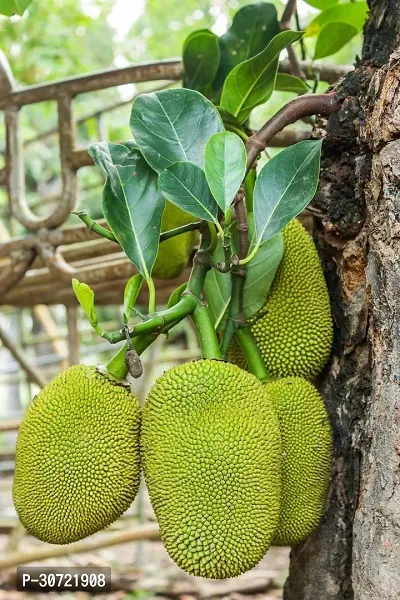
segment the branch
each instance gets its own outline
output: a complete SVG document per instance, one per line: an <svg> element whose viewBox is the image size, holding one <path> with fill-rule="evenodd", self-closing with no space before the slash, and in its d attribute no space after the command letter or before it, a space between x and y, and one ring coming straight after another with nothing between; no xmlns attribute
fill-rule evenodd
<svg viewBox="0 0 400 600"><path fill-rule="evenodd" d="M296 53L292 44L287 47L288 56L290 67L291 74L305 80L306 78L298 60ZM288 0L280 23L282 31L289 30L291 29L291 21L294 14L296 10L296 0Z"/></svg>
<svg viewBox="0 0 400 600"><path fill-rule="evenodd" d="M247 155L247 173L260 153L268 146L269 141L279 132L289 125L304 117L317 114L327 116L337 111L340 107L341 103L333 92L328 93L308 95L301 96L291 101L283 107L253 135L249 139L246 145Z"/></svg>
<svg viewBox="0 0 400 600"><path fill-rule="evenodd" d="M296 0L288 0L281 19L281 28L282 30L286 30L291 29L291 20L294 13L296 9Z"/></svg>

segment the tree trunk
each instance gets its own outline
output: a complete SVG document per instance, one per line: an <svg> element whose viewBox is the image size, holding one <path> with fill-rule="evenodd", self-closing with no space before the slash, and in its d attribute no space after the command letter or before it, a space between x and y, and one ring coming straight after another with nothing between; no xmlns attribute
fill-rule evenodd
<svg viewBox="0 0 400 600"><path fill-rule="evenodd" d="M331 419L335 446L332 483L327 508L320 527L314 535L292 550L290 571L283 596L287 600L399 600L400 596L400 73L400 5L398 0L371 0L362 58L355 70L337 85L337 94L344 99L340 112L333 115L325 127L320 124L320 133L325 136L320 189L313 203L326 215L316 226L315 233L331 294L336 333L331 362L319 382Z"/></svg>

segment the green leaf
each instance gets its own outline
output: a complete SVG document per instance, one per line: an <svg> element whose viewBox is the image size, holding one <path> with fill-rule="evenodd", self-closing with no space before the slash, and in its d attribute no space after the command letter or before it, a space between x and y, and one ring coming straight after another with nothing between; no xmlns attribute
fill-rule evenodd
<svg viewBox="0 0 400 600"><path fill-rule="evenodd" d="M246 319L250 319L264 305L277 270L284 254L283 234L279 233L267 241L262 243L255 257L246 266L246 278L243 296L243 307ZM230 274L221 273L215 269L211 269L206 277L205 287L208 305L215 326L218 331L223 329L226 323L227 313L231 296L231 279ZM220 239L212 258L215 263L224 261L224 253ZM250 248L254 246L255 238L253 213L248 213L249 239L254 241ZM238 249L237 232L234 231L232 238L232 248L235 253Z"/></svg>
<svg viewBox="0 0 400 600"><path fill-rule="evenodd" d="M167 309L171 308L177 304L181 299L183 294L187 287L187 282L184 282L177 288L173 291L169 298L167 305Z"/></svg>
<svg viewBox="0 0 400 600"><path fill-rule="evenodd" d="M322 142L318 140L308 140L296 144L282 151L265 164L257 178L254 193L254 207L255 225L257 240L268 240L281 230L289 221L300 213L311 201L317 189L319 174L321 146Z"/></svg>
<svg viewBox="0 0 400 600"><path fill-rule="evenodd" d="M125 287L124 294L124 324L128 323L132 310L135 304L143 282L143 277L139 272L130 278L127 283Z"/></svg>
<svg viewBox="0 0 400 600"><path fill-rule="evenodd" d="M248 137L244 128L242 124L230 113L217 105L217 109L222 119L224 126L226 130L237 134L242 140L247 141Z"/></svg>
<svg viewBox="0 0 400 600"><path fill-rule="evenodd" d="M220 60L220 49L218 36L206 29L196 31L189 35L184 44L183 51L183 57L184 73L183 86L194 90L203 91L204 87L212 83L217 72Z"/></svg>
<svg viewBox="0 0 400 600"><path fill-rule="evenodd" d="M92 289L88 285L84 283L80 283L76 278L72 278L72 284L73 290L76 296L78 301L85 313L92 327L97 327L98 320L94 303L94 293Z"/></svg>
<svg viewBox="0 0 400 600"><path fill-rule="evenodd" d="M202 169L190 162L177 162L170 166L159 175L158 183L159 189L164 196L170 201L177 206L195 217L212 222L216 222L217 218L218 208L216 203L210 192L205 174Z"/></svg>
<svg viewBox="0 0 400 600"><path fill-rule="evenodd" d="M332 6L325 10L312 21L307 27L304 33L305 37L313 37L317 36L326 24L333 21L339 21L344 22L353 26L359 31L362 31L362 29L367 17L368 7L366 2L361 1L359 2L348 2Z"/></svg>
<svg viewBox="0 0 400 600"><path fill-rule="evenodd" d="M102 206L105 219L131 262L135 265L144 278L148 280L157 255L162 216L165 205L165 200L160 193L157 186L157 176L150 168L139 151L132 142L128 142L124 145L104 142L92 144L88 152L93 158L95 163L102 167L108 176L103 192Z"/></svg>
<svg viewBox="0 0 400 600"><path fill-rule="evenodd" d="M250 318L259 310L264 306L266 300L277 270L284 254L284 243L282 234L279 232L267 241L263 242L257 252L256 256L247 264L246 275L243 298L243 308L246 319ZM250 252L255 243L255 231L254 214L248 213L249 239L254 241L250 246Z"/></svg>
<svg viewBox="0 0 400 600"><path fill-rule="evenodd" d="M213 268L207 274L205 282L205 291L209 310L216 330L221 332L225 327L229 305L231 297L231 278L230 273L222 273ZM221 240L219 239L215 250L213 254L214 263L223 262L225 258Z"/></svg>
<svg viewBox="0 0 400 600"><path fill-rule="evenodd" d="M334 21L326 24L319 33L316 43L313 61L334 54L339 50L351 39L358 33L357 28L347 23L338 21Z"/></svg>
<svg viewBox="0 0 400 600"><path fill-rule="evenodd" d="M242 7L235 15L231 26L225 34L221 36L220 40L221 54L221 61L214 86L215 89L221 89L228 73L237 65L260 53L280 31L276 8L273 4L261 2L261 3L252 4Z"/></svg>
<svg viewBox="0 0 400 600"><path fill-rule="evenodd" d="M197 91L185 89L170 89L138 96L133 103L130 121L130 125L137 144L147 162L158 174L175 162L189 161L200 167L204 165L204 148L210 136L224 130L223 123L218 112L211 102L204 97Z"/></svg>
<svg viewBox="0 0 400 600"><path fill-rule="evenodd" d="M307 4L321 10L325 10L331 6L338 4L339 0L304 0Z"/></svg>
<svg viewBox="0 0 400 600"><path fill-rule="evenodd" d="M303 94L308 92L309 90L305 82L299 77L288 74L278 72L275 83L275 89L280 91L291 92L298 94Z"/></svg>
<svg viewBox="0 0 400 600"><path fill-rule="evenodd" d="M214 198L225 215L230 208L232 202L244 178L246 170L246 150L243 142L236 134L224 131L213 135L208 141L205 150L205 173L209 187Z"/></svg>
<svg viewBox="0 0 400 600"><path fill-rule="evenodd" d="M11 16L15 14L22 16L26 9L28 7L32 0L0 0L0 13L7 16Z"/></svg>
<svg viewBox="0 0 400 600"><path fill-rule="evenodd" d="M277 35L260 54L236 66L228 76L224 84L220 103L221 107L233 114L241 122L245 121L253 108L269 99L274 89L280 54L283 49L302 37L302 32L284 31Z"/></svg>

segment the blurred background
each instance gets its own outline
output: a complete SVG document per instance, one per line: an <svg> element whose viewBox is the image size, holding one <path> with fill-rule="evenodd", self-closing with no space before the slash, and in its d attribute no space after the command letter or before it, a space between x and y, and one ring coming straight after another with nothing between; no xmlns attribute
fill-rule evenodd
<svg viewBox="0 0 400 600"><path fill-rule="evenodd" d="M237 9L252 2L243 0L86 0L34 0L22 17L0 17L0 48L6 56L17 84L25 86L110 68L121 68L135 63L167 58L181 58L183 40L194 30L207 27L219 35L225 32ZM79 307L47 302L43 305L38 294L31 302L25 298L16 298L12 305L0 305L0 325L3 340L0 344L0 559L18 553L50 547L27 536L17 521L11 498L16 429L11 426L20 419L32 397L38 393L41 385L70 364L77 362L96 364L106 362L116 350L93 331ZM282 597L281 587L286 577L289 549L272 548L256 569L240 578L223 582L211 582L184 575L170 560L159 542L142 539L135 542L85 551L62 557L39 558L31 564L111 565L116 578L115 591L108 597L116 599L164 597L186 600L193 598L225 598L240 600L249 596L266 599ZM48 214L58 203L62 189L60 174L56 102L48 101L24 106L21 111L24 150L26 197L30 208L38 215ZM130 139L129 116L132 99L137 93L158 88L154 82L121 86L77 96L74 101L74 115L77 122L77 149L101 139L117 141ZM199 354L197 336L186 319L170 333L168 339L160 338L144 355L144 377L134 383L135 391L142 402L153 381L165 370L178 363L197 358ZM101 218L101 194L103 178L98 167L88 166L78 170L78 209L84 209L95 219ZM141 492L128 513L110 528L107 533L124 532L154 521L143 485ZM6 189L0 185L0 244L10 238L26 234L23 226L10 216ZM251 126L256 129L284 103L294 96L289 93L275 92L268 104L256 109ZM99 319L106 330L115 330L121 326L123 307L114 302L98 307ZM352 64L361 49L361 36L357 36L325 63ZM0 568L0 599L22 598L23 594L13 591L15 568ZM300 27L306 26L318 11L300 0L298 4ZM0 110L0 169L4 168L5 130ZM23 355L25 367L13 356L12 345ZM72 214L64 226L78 225L78 218ZM63 595L63 598L86 598L85 593ZM278 14L282 15L284 3L275 1ZM311 59L314 41L308 41L307 52ZM317 91L323 91L329 84L320 82ZM104 539L104 532L89 539ZM160 293L160 303L165 302L165 294ZM270 149L270 156L279 149Z"/></svg>

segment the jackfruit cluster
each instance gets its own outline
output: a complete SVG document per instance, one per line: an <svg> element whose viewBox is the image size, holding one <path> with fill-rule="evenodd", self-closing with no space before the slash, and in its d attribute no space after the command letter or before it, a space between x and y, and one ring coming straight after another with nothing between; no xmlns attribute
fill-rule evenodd
<svg viewBox="0 0 400 600"><path fill-rule="evenodd" d="M196 231L184 233L161 242L158 255L152 271L152 276L162 280L168 280L176 278L181 274L188 264L190 256L198 238L198 235ZM182 210L170 202L166 201L166 207L163 214L161 231L165 232L190 223L194 222L195 218L188 213Z"/></svg>
<svg viewBox="0 0 400 600"><path fill-rule="evenodd" d="M43 541L55 544L68 544L97 532L116 520L130 506L136 495L140 481L140 461L139 440L141 417L141 409L138 401L127 387L107 378L94 367L80 365L71 367L54 378L32 401L21 423L17 440L13 500L20 520L29 533Z"/></svg>
<svg viewBox="0 0 400 600"><path fill-rule="evenodd" d="M149 393L144 408L141 441L143 467L150 498L160 527L161 539L175 563L190 574L211 578L234 577L256 565L268 549L277 528L280 510L281 466L281 442L277 418L265 388L254 376L231 364L219 361L202 360L175 367L159 378Z"/></svg>
<svg viewBox="0 0 400 600"><path fill-rule="evenodd" d="M251 331L269 372L275 378L291 376L297 376L311 379L321 371L329 356L333 334L329 295L317 251L311 238L298 219L293 219L282 231L285 246L284 255L275 277L265 304L251 319ZM247 368L246 361L238 344L234 341L230 349L229 360L242 368Z"/></svg>

